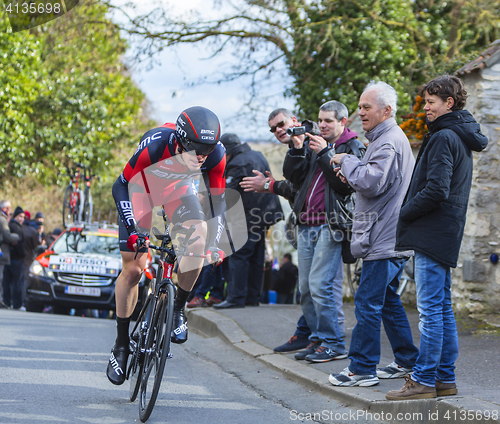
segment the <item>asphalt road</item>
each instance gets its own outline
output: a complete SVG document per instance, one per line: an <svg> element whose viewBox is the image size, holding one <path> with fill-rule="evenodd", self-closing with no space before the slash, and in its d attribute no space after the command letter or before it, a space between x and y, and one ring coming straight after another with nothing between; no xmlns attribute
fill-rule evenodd
<svg viewBox="0 0 500 424"><path fill-rule="evenodd" d="M40 314L0 309L0 423L86 423L113 424L139 422L137 401L132 404L128 398L129 384L114 386L108 382L104 372L112 343L115 337L115 325L114 320ZM218 338L204 338L191 332L187 344L173 346L173 358L168 361L161 391L149 423L219 423L226 424L308 422L337 423L381 423L383 417L372 416L310 391L227 345Z"/></svg>

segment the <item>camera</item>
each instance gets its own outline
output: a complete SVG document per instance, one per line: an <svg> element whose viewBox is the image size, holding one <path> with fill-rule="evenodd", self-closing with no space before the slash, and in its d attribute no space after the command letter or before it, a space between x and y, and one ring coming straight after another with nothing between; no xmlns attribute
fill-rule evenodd
<svg viewBox="0 0 500 424"><path fill-rule="evenodd" d="M295 136L305 134L306 130L306 127L304 126L301 126L297 127L291 127L286 130L286 134L289 136Z"/></svg>

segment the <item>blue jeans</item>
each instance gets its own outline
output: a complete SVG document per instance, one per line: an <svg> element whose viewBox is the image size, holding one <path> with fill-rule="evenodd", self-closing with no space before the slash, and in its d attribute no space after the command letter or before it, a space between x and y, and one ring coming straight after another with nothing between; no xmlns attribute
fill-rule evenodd
<svg viewBox="0 0 500 424"><path fill-rule="evenodd" d="M211 296L217 299L223 299L223 287L224 283L222 273L222 266L220 265L213 268L213 265L210 264L203 267L199 277L201 281L195 290L194 297L206 298L205 297L209 291Z"/></svg>
<svg viewBox="0 0 500 424"><path fill-rule="evenodd" d="M417 306L420 316L419 328L421 333L420 348L420 353L417 358L412 379L426 386L434 387L436 379L445 383L455 383L455 362L458 356L458 337L456 324L451 302L451 287L450 268L442 265L424 254L416 253L415 260L415 279L417 295Z"/></svg>
<svg viewBox="0 0 500 424"><path fill-rule="evenodd" d="M322 345L342 354L345 354L345 342L339 327L337 307L333 288L334 278L337 273L341 257L341 243L334 241L327 224L317 226L310 226L300 225L298 233L298 259L299 287L301 294L301 308L311 332L310 340L320 340Z"/></svg>
<svg viewBox="0 0 500 424"><path fill-rule="evenodd" d="M294 334L296 336L299 338L309 338L311 334L311 331L304 316L304 314L302 314L298 320L296 330Z"/></svg>
<svg viewBox="0 0 500 424"><path fill-rule="evenodd" d="M249 237L245 245L229 257L228 260L230 271L231 279L228 283L226 300L239 305L252 304L257 304L260 302L264 273L265 245L265 231L263 228L257 237Z"/></svg>
<svg viewBox="0 0 500 424"><path fill-rule="evenodd" d="M339 323L339 326L341 337L345 337L345 316L343 310L343 264L342 260L340 260L338 269L335 275L333 282L334 297L335 299L337 310L337 315Z"/></svg>
<svg viewBox="0 0 500 424"><path fill-rule="evenodd" d="M22 292L24 285L23 277L24 275L24 261L13 259L9 265L5 265L4 269L2 285L3 285L3 300L6 306L11 306L15 309L19 309L22 305Z"/></svg>
<svg viewBox="0 0 500 424"><path fill-rule="evenodd" d="M406 368L413 368L418 354L418 349L413 343L411 329L403 306L397 293L400 278L405 264L404 260L393 258L363 262L360 283L355 295L355 312L357 323L353 330L349 353L351 361L349 368L351 372L361 375L376 374L376 367L380 360L381 340L381 321L382 321L394 354L396 364Z"/></svg>

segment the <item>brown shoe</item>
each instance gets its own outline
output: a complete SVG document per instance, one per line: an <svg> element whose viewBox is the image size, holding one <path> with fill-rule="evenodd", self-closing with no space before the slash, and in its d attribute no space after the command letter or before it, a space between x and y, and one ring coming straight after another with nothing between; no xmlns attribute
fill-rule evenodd
<svg viewBox="0 0 500 424"><path fill-rule="evenodd" d="M406 377L406 382L404 386L399 390L391 391L386 394L386 400L400 400L421 399L436 398L436 389L433 387L426 386L414 381L410 377Z"/></svg>
<svg viewBox="0 0 500 424"><path fill-rule="evenodd" d="M438 380L436 380L435 385L437 396L443 396L456 395L457 393L456 383L444 383Z"/></svg>
<svg viewBox="0 0 500 424"><path fill-rule="evenodd" d="M189 308L202 307L206 307L207 305L205 299L200 297L194 297L186 306Z"/></svg>

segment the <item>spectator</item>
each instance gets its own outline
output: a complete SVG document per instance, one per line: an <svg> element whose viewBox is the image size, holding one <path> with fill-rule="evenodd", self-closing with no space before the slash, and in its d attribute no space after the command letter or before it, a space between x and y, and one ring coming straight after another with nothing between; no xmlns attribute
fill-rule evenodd
<svg viewBox="0 0 500 424"><path fill-rule="evenodd" d="M269 290L273 290L274 278L274 271L273 267L274 259L268 250L267 241L266 242L266 249L264 267L264 273L262 290L261 301L262 304L270 304Z"/></svg>
<svg viewBox="0 0 500 424"><path fill-rule="evenodd" d="M59 228L55 228L53 231L48 233L46 239L46 247L48 248L58 237L62 232L63 231Z"/></svg>
<svg viewBox="0 0 500 424"><path fill-rule="evenodd" d="M371 386L379 383L379 378L393 378L409 375L419 351L413 343L410 326L397 291L406 259L412 251L395 251L396 226L400 208L411 178L414 160L408 139L397 124L395 118L397 107L397 94L393 87L383 82L372 82L366 87L359 100L359 113L369 146L362 161L352 155L336 154L331 161L344 176L347 181L356 191L356 199L351 250L354 256L363 259L361 278L354 300L357 323L352 333L349 352L350 364L339 374L331 374L328 381L337 386ZM381 319L395 355L395 361L382 370L375 369L380 359L381 339Z"/></svg>
<svg viewBox="0 0 500 424"><path fill-rule="evenodd" d="M289 181L286 180L276 181L270 172L266 172L266 175L257 170L253 170L254 176L248 176L244 178L240 184L245 191L266 192L277 194L283 197L289 201L291 207L293 208L293 201L297 192ZM292 145L291 137L286 132L290 127L299 125L298 119L294 116L292 112L285 108L279 108L272 111L268 119L270 130L275 136L278 141L291 147ZM311 331L305 319L304 315L301 315L298 321L295 333L289 340L281 345L274 348L274 352L278 353L295 352L306 347L310 344L309 338ZM309 132L313 132L319 134L319 129L316 123L308 120L301 122Z"/></svg>
<svg viewBox="0 0 500 424"><path fill-rule="evenodd" d="M204 266L198 278L198 281L195 285L193 298L191 300L186 306L189 308L200 307L209 307L222 302L224 283L222 273L222 266L220 265L215 267L212 264ZM205 298L208 293L210 293L208 299Z"/></svg>
<svg viewBox="0 0 500 424"><path fill-rule="evenodd" d="M290 253L283 254L282 265L278 271L274 285L274 289L277 294L277 304L293 304L294 293L297 282L298 274L298 269L292 262L292 257Z"/></svg>
<svg viewBox="0 0 500 424"><path fill-rule="evenodd" d="M11 245L10 256L10 264L4 266L3 283L3 290L4 304L8 307L12 307L16 310L26 310L22 305L22 294L24 270L24 265L25 251L22 227L24 219L24 211L19 205L15 210L12 218L9 222L9 226L10 232L18 235L19 241L15 244Z"/></svg>
<svg viewBox="0 0 500 424"><path fill-rule="evenodd" d="M397 233L396 250L414 249L415 253L415 278L417 297L417 305L420 315L420 351L413 369L413 373L401 390L389 392L385 397L390 400L400 400L430 398L443 395L453 395L457 393L455 378L455 362L458 356L458 335L451 302L450 277L450 267L456 267L465 224L468 201L471 186L473 163L472 151L480 152L487 147L488 139L480 132L480 126L468 111L464 110L467 94L461 79L446 75L437 78L424 85L419 94L424 98L429 133L424 137L405 202L400 212Z"/></svg>
<svg viewBox="0 0 500 424"><path fill-rule="evenodd" d="M29 212L25 210L25 217L24 221L22 225L22 230L24 241L25 250L24 265L24 274L22 280L22 298L24 303L28 273L29 268L35 256L35 251L36 247L40 245L40 241L38 229L38 225L32 222L29 218Z"/></svg>
<svg viewBox="0 0 500 424"><path fill-rule="evenodd" d="M269 170L269 164L260 152L253 151L247 143L242 143L236 134L227 133L220 138L225 147L227 160L226 171L226 188L236 190L241 194L247 225L248 239L244 246L230 256L228 262L232 280L228 282L227 295L225 301L213 306L217 309L237 308L246 306L258 306L260 302L263 279L265 250L265 235L268 228L282 218L283 212L277 195L265 193L244 192L239 184L243 177L251 175L253 170L258 170L263 173ZM229 191L226 196L226 202L230 196Z"/></svg>
<svg viewBox="0 0 500 424"><path fill-rule="evenodd" d="M46 240L46 235L44 231L44 214L40 211L36 213L34 220L34 224L38 227L37 230L39 234L40 242L42 242L42 240Z"/></svg>
<svg viewBox="0 0 500 424"><path fill-rule="evenodd" d="M0 307L4 308L6 306L3 301L3 278L4 268L6 265L10 265L11 257L10 252L11 246L16 244L19 240L19 235L10 231L9 222L11 211L11 202L7 200L2 200L0 203L0 246L2 254L0 257Z"/></svg>
<svg viewBox="0 0 500 424"><path fill-rule="evenodd" d="M360 159L365 147L356 139L357 134L346 128L348 113L346 106L337 101L330 101L320 107L318 120L320 124L321 135L306 133L309 139L306 143L302 137L292 136L293 146L287 153L283 167L284 175L298 191L295 197L293 209L299 222L297 249L298 253L299 287L301 294L301 307L311 331L310 339L312 343L305 350L296 354L295 358L299 360L305 359L312 362L323 362L346 358L345 343L345 332L341 331L338 317L339 301L335 299L335 292L342 293L342 279L333 281L341 266L342 242L345 236L342 230L336 223L335 217L339 211L339 205L336 200L351 193L352 189L337 176L330 165L330 158L337 152L356 153Z"/></svg>

